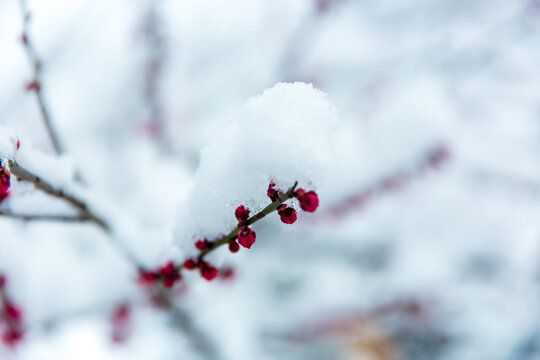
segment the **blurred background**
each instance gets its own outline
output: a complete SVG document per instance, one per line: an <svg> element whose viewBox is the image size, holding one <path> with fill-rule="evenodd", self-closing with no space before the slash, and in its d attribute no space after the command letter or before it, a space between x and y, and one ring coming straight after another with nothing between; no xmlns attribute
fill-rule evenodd
<svg viewBox="0 0 540 360"><path fill-rule="evenodd" d="M16 348L0 345L0 359L46 360L97 359L165 360L170 359L420 359L525 360L540 359L540 25L540 1L444 0L371 1L357 0L42 0L25 3L30 15L25 26L18 0L0 0L0 124L13 128L24 142L50 155L42 170L63 179L77 173L100 199L115 206L128 219L124 240L147 263L156 266L177 255L173 230L177 208L191 186L202 146L227 122L233 120L247 99L278 82L304 81L326 92L338 109L341 123L335 146L335 166L319 190L321 206L316 214L302 214L294 227L285 227L276 219L256 225L260 240L252 250L227 258L235 272L211 284L189 275L177 295L182 314L180 325L150 303L135 283L136 272L118 253L101 230L90 224L21 221L0 216L0 272L7 276L9 296L23 308L26 330L24 339ZM71 209L23 184L16 184L1 208L21 212L62 214ZM24 28L40 62L40 91L65 152L56 157L32 89L33 69L21 40ZM120 341L113 336L118 318L127 319Z"/></svg>

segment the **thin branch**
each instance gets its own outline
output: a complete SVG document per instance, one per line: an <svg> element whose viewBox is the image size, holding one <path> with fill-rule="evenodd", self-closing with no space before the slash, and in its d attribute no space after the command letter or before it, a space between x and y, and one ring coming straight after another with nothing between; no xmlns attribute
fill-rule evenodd
<svg viewBox="0 0 540 360"><path fill-rule="evenodd" d="M24 214L14 213L10 211L6 210L0 210L0 216L9 218L18 219L24 221L56 221L73 223L84 222L89 221L89 218L84 216L63 215L41 214Z"/></svg>
<svg viewBox="0 0 540 360"><path fill-rule="evenodd" d="M160 286L157 293L162 305L169 310L173 320L173 324L182 331L189 339L195 350L201 354L205 359L212 360L218 360L220 357L215 346L196 325L186 310L185 310L176 303L172 297L170 292Z"/></svg>
<svg viewBox="0 0 540 360"><path fill-rule="evenodd" d="M163 70L165 61L167 57L166 40L162 30L162 25L160 2L155 0L150 0L145 11L142 26L143 38L145 49L148 54L144 66L144 83L143 100L145 107L145 117L146 115L144 130L167 152L171 152L172 146L168 140L163 113L163 106L161 97L159 91L160 84L163 78Z"/></svg>
<svg viewBox="0 0 540 360"><path fill-rule="evenodd" d="M70 321L75 321L87 317L106 314L108 313L118 305L118 301L111 302L110 300L93 304L77 309L72 310L62 313L51 315L38 320L27 325L27 329L44 329L46 330L51 329L64 323ZM137 307L142 307L148 304L142 300L126 299L130 306Z"/></svg>
<svg viewBox="0 0 540 360"><path fill-rule="evenodd" d="M72 195L65 193L63 189L58 189L46 181L21 166L15 160L8 160L10 172L20 180L33 183L36 188L54 197L59 198L64 200L76 208L79 212L81 216L87 218L87 220L94 223L100 227L106 232L110 232L110 226L102 219L89 210L86 203L82 200Z"/></svg>
<svg viewBox="0 0 540 360"><path fill-rule="evenodd" d="M19 0L20 10L22 16L23 26L23 31L21 40L23 44L28 61L32 67L33 75L31 90L33 90L35 94L38 103L41 116L55 152L58 154L64 153L64 149L56 132L52 123L51 117L45 102L42 90L42 78L41 73L42 67L42 63L33 45L33 42L29 35L29 24L31 16L27 6L26 0Z"/></svg>
<svg viewBox="0 0 540 360"><path fill-rule="evenodd" d="M70 204L79 212L79 216L97 225L108 234L112 232L109 224L103 219L89 209L85 201L65 192L63 189L57 188L28 170L22 167L15 160L10 160L8 161L11 173L20 180L32 183L38 189L54 197L64 200ZM138 269L142 269L144 268L141 263L128 247L124 246L121 242L115 240L114 238L110 237L112 243L124 257Z"/></svg>
<svg viewBox="0 0 540 360"><path fill-rule="evenodd" d="M74 206L80 213L80 217L96 224L106 232L110 234L111 230L110 226L102 219L88 208L84 201L57 188L21 166L15 160L9 160L9 164L11 173L20 180L33 183L36 188L54 197L62 199ZM166 305L176 325L181 329L194 345L195 349L199 351L206 359L213 360L218 358L215 348L189 318L188 314L176 304L171 293L167 293L164 289L160 289L159 296ZM142 265L131 252L130 250L111 238L111 241L125 258L129 260L138 270L145 269Z"/></svg>
<svg viewBox="0 0 540 360"><path fill-rule="evenodd" d="M249 226L255 223L263 218L269 214L275 211L286 201L294 196L294 192L296 187L298 183L296 181L295 184L283 195L277 200L273 202L262 210L248 219L245 223L237 225L231 232L221 239L212 245L210 248L203 251L199 254L198 259L200 261L209 253L221 246L230 243L228 242L236 238L237 238L241 226ZM181 264L178 268L182 268Z"/></svg>
<svg viewBox="0 0 540 360"><path fill-rule="evenodd" d="M418 164L404 168L380 179L357 192L353 193L329 208L317 218L317 220L326 218L339 219L356 210L361 209L376 198L389 193L399 191L410 185L412 181L420 178L430 170L437 170L450 159L451 155L449 149L443 144L439 144L428 150Z"/></svg>

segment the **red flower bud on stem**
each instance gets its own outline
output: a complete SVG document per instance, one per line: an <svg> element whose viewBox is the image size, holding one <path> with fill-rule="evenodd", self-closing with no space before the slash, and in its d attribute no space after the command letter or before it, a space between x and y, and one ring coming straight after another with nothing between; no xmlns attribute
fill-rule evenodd
<svg viewBox="0 0 540 360"><path fill-rule="evenodd" d="M192 258L190 258L185 261L184 260L183 267L187 270L193 270L198 267L198 265L196 261Z"/></svg>
<svg viewBox="0 0 540 360"><path fill-rule="evenodd" d="M8 327L2 334L2 343L9 347L13 348L16 345L23 339L23 333L21 329Z"/></svg>
<svg viewBox="0 0 540 360"><path fill-rule="evenodd" d="M230 240L228 245L229 247L230 252L235 253L239 251L239 244L235 241L237 240L231 239L233 240Z"/></svg>
<svg viewBox="0 0 540 360"><path fill-rule="evenodd" d="M6 169L4 167L0 166L0 201L1 201L8 197L9 193L10 185L10 172Z"/></svg>
<svg viewBox="0 0 540 360"><path fill-rule="evenodd" d="M4 274L0 274L0 290L3 290L5 288L7 283L7 279L5 275Z"/></svg>
<svg viewBox="0 0 540 360"><path fill-rule="evenodd" d="M250 210L242 205L241 205L236 209L235 213L235 216L237 220L241 223L245 223L249 218L249 216Z"/></svg>
<svg viewBox="0 0 540 360"><path fill-rule="evenodd" d="M142 270L139 272L138 283L141 285L146 287L152 285L156 282L159 277L159 276L156 272L150 271Z"/></svg>
<svg viewBox="0 0 540 360"><path fill-rule="evenodd" d="M39 81L35 80L34 80L27 82L25 85L25 90L28 91L39 91L40 89L40 85Z"/></svg>
<svg viewBox="0 0 540 360"><path fill-rule="evenodd" d="M181 275L172 262L168 262L167 264L159 269L159 274L161 275L163 282L164 287L168 288L172 288L177 281L181 279Z"/></svg>
<svg viewBox="0 0 540 360"><path fill-rule="evenodd" d="M209 248L209 242L205 239L200 239L195 242L195 246L198 250L203 251Z"/></svg>
<svg viewBox="0 0 540 360"><path fill-rule="evenodd" d="M9 321L18 322L22 319L22 312L18 306L13 303L7 300L4 304L4 308L3 310L5 318L9 320Z"/></svg>
<svg viewBox="0 0 540 360"><path fill-rule="evenodd" d="M282 194L280 191L275 188L276 183L272 182L269 185L267 192L267 195L272 201L273 202L279 199Z"/></svg>
<svg viewBox="0 0 540 360"><path fill-rule="evenodd" d="M302 189L298 189L295 194L296 198L300 201L300 206L304 211L309 212L315 212L319 205L319 202L318 195L313 191L306 192Z"/></svg>
<svg viewBox="0 0 540 360"><path fill-rule="evenodd" d="M116 343L122 343L126 341L129 334L129 330L131 319L131 308L128 303L124 303L117 306L114 310L111 317L112 327L112 341Z"/></svg>
<svg viewBox="0 0 540 360"><path fill-rule="evenodd" d="M235 276L235 272L234 268L230 267L226 267L219 270L219 274L220 278L227 281L232 280L233 280Z"/></svg>
<svg viewBox="0 0 540 360"><path fill-rule="evenodd" d="M242 226L239 230L238 235L238 243L242 246L246 248L250 249L253 244L255 243L256 237L256 233L250 228L246 226Z"/></svg>
<svg viewBox="0 0 540 360"><path fill-rule="evenodd" d="M284 204L282 204L278 209L278 213L282 222L286 224L293 224L297 219L297 214L295 209Z"/></svg>
<svg viewBox="0 0 540 360"><path fill-rule="evenodd" d="M200 271L201 275L205 280L210 281L217 277L218 275L218 270L207 262L203 262Z"/></svg>

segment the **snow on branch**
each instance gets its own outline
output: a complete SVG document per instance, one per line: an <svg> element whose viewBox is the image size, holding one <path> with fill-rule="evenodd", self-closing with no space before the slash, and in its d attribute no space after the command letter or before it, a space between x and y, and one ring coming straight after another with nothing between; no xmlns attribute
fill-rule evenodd
<svg viewBox="0 0 540 360"><path fill-rule="evenodd" d="M209 281L217 277L220 272L206 257L227 243L230 252L235 253L242 247L250 250L256 239L256 233L251 226L273 212L277 212L283 224L294 224L298 218L293 204L284 204L289 200L296 198L300 207L307 212L315 212L320 200L315 192L297 188L298 184L312 187L319 183L329 167L331 159L332 134L337 122L335 110L325 94L304 83L279 83L262 94L249 100L237 120L229 124L203 151L194 187L180 212L177 237L188 254L194 252L193 244L198 252L179 264L171 261L155 270L141 270L139 281L147 287L159 283L169 289L182 279L181 270L199 270L202 277ZM252 209L255 215L249 216ZM269 205L267 197L272 201Z"/></svg>

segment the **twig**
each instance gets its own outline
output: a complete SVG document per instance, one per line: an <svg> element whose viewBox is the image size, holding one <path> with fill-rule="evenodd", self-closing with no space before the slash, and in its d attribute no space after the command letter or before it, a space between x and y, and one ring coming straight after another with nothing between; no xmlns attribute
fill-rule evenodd
<svg viewBox="0 0 540 360"><path fill-rule="evenodd" d="M15 160L8 160L10 172L20 180L33 183L36 188L54 197L62 199L69 203L79 211L81 216L94 223L107 232L110 232L110 226L102 219L89 210L85 202L72 195L65 193L63 189L58 189L46 181L21 166Z"/></svg>
<svg viewBox="0 0 540 360"><path fill-rule="evenodd" d="M21 166L15 160L8 160L11 173L20 180L33 183L36 188L54 197L64 200L70 204L79 212L79 216L87 221L94 223L107 233L109 234L112 232L109 224L99 216L93 213L88 207L84 200L82 200L73 195L67 193L62 189L56 188L46 181ZM110 237L111 242L126 259L138 269L142 269L144 268L141 263L128 247L124 246L121 242L113 240L115 238Z"/></svg>
<svg viewBox="0 0 540 360"><path fill-rule="evenodd" d="M229 243L229 241L235 239L238 235L241 226L249 226L255 223L263 218L269 214L277 210L280 206L283 203L294 196L294 191L298 183L296 181L295 184L283 195L277 200L272 203L256 214L249 218L246 222L242 224L238 224L231 232L221 239L215 243L209 248L203 251L199 254L198 259L200 261L209 253L221 246ZM182 264L178 267L181 268Z"/></svg>
<svg viewBox="0 0 540 360"><path fill-rule="evenodd" d="M51 221L70 222L74 223L81 222L85 222L89 220L89 218L84 216L60 215L44 214L24 214L14 213L10 211L4 210L0 210L0 216L16 219L24 221Z"/></svg>
<svg viewBox="0 0 540 360"><path fill-rule="evenodd" d="M218 360L220 357L215 346L197 327L187 312L174 301L169 291L160 286L158 290L157 295L161 301L162 305L170 311L173 320L173 324L182 331L189 339L195 350L199 352L205 359L212 360Z"/></svg>
<svg viewBox="0 0 540 360"><path fill-rule="evenodd" d="M97 303L78 309L72 310L67 312L46 317L38 320L27 325L27 328L32 329L50 329L55 327L66 321L74 320L95 315L102 314L106 313L113 309L117 303L108 302ZM130 301L130 304L134 305L134 301ZM135 304L136 305L142 305L140 304Z"/></svg>
<svg viewBox="0 0 540 360"><path fill-rule="evenodd" d="M158 141L165 151L171 152L171 145L168 140L165 127L165 123L163 115L163 108L159 91L160 83L163 77L163 68L166 57L166 41L161 28L160 7L159 9L160 2L155 0L150 0L145 11L143 23L143 39L148 55L144 65L144 92L143 99L148 117L145 128L154 139Z"/></svg>
<svg viewBox="0 0 540 360"><path fill-rule="evenodd" d="M412 183L412 181L421 177L429 170L437 170L450 159L450 150L443 144L432 147L417 165L397 171L376 181L372 184L349 196L332 206L316 220L325 219L339 219L352 212L361 209L376 198L389 193L401 190Z"/></svg>
<svg viewBox="0 0 540 360"><path fill-rule="evenodd" d="M93 222L106 232L111 233L110 225L103 219L89 209L84 201L55 187L46 181L11 160L9 164L11 173L20 180L33 183L36 188L54 197L62 199L77 209L79 216L75 217L48 215L31 215L15 214L7 212L0 212L0 215L26 220L59 220L68 222L83 221ZM36 97L44 124L56 154L61 154L65 151L51 121L51 117L45 102L42 90L42 83L41 76L42 64L29 36L29 29L30 13L27 7L26 0L19 0L20 9L23 19L23 27L22 40L27 57L32 67L33 73L32 88ZM176 324L191 340L197 350L208 359L219 359L217 351L208 341L202 332L197 329L186 312L175 304L171 294L164 293L163 298L170 306L171 314ZM153 119L160 128L160 137L163 137L160 113L157 103L157 97L155 93L155 80L148 84L152 91L149 97ZM123 246L117 241L112 241L122 254L139 269L144 268L129 249ZM75 178L80 179L79 174Z"/></svg>
<svg viewBox="0 0 540 360"><path fill-rule="evenodd" d="M96 215L89 209L84 201L57 188L21 166L15 160L8 160L11 173L20 180L33 183L36 188L54 197L62 199L74 206L80 213L80 217L97 225L110 235L111 230L110 226L102 219ZM190 320L186 312L177 306L173 298L171 293L167 293L164 289L160 289L160 297L166 305L177 326L183 330L186 335L190 338L196 349L208 359L218 359L217 353L214 348ZM145 268L131 252L129 249L113 239L110 241L116 246L120 253L134 265L137 269L141 270Z"/></svg>
<svg viewBox="0 0 540 360"><path fill-rule="evenodd" d="M56 153L60 154L64 153L64 149L56 132L52 123L51 118L42 93L42 81L41 77L42 63L33 45L33 42L29 35L29 31L30 13L27 6L26 0L19 0L20 9L23 22L23 31L21 39L25 50L26 55L33 71L32 90L34 91L42 118L53 147Z"/></svg>

